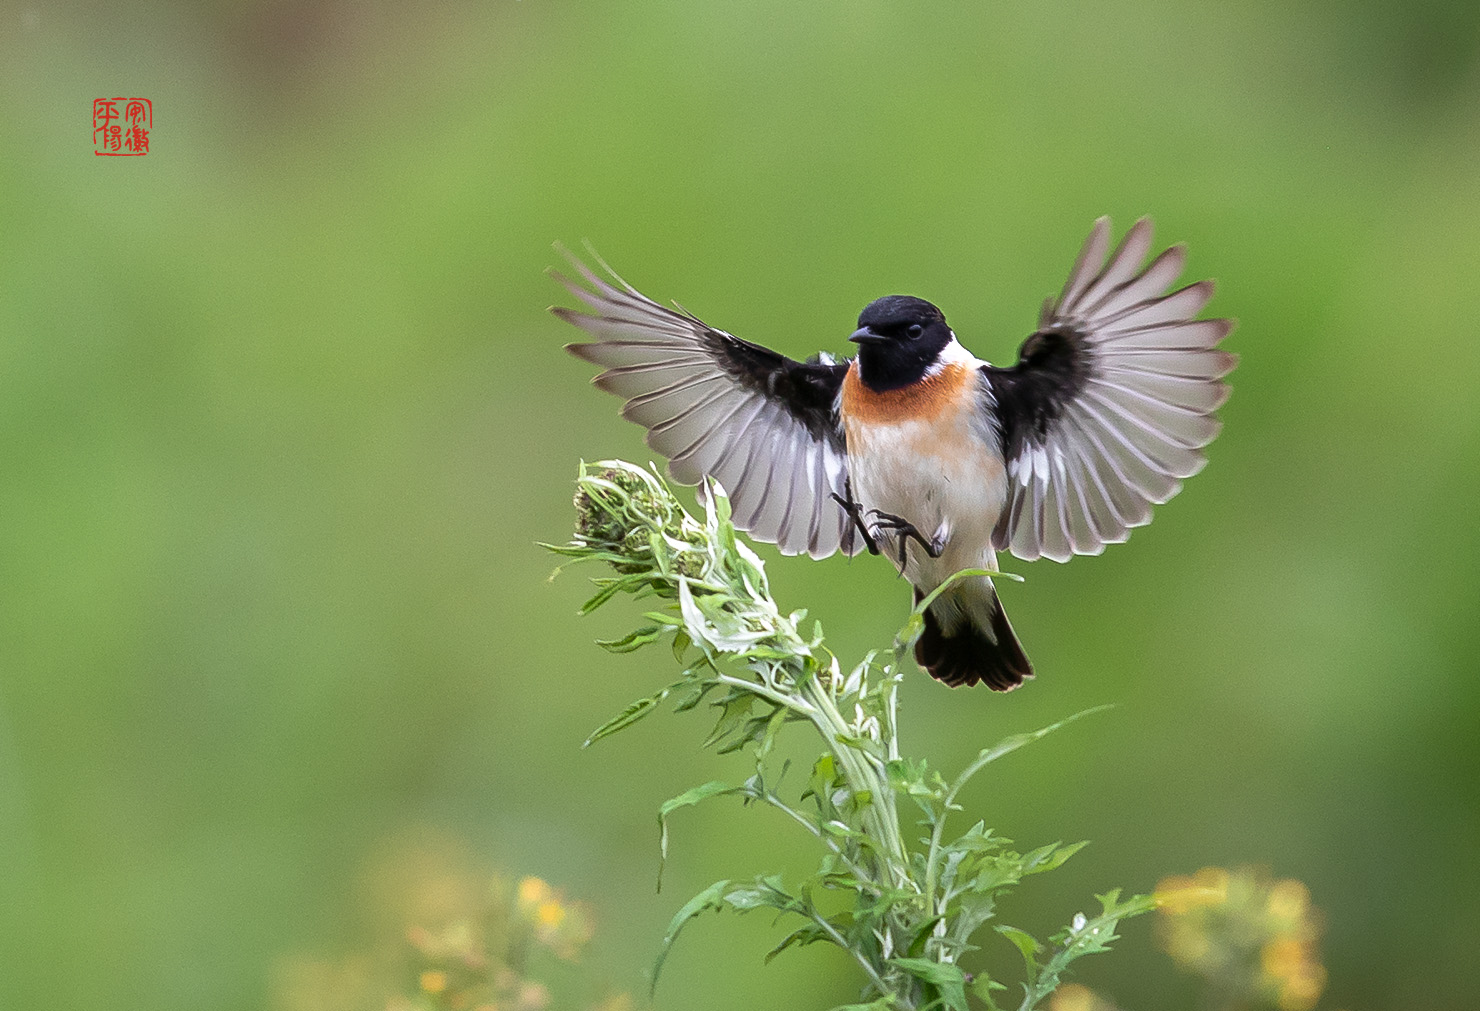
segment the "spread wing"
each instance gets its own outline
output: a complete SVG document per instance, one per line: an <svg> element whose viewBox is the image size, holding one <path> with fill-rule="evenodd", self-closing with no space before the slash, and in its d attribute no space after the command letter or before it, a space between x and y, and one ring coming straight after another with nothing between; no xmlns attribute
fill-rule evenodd
<svg viewBox="0 0 1480 1011"><path fill-rule="evenodd" d="M1101 217L1088 238L1059 298L1046 301L1037 330L1023 345L1015 367L983 369L999 422L1009 484L1006 506L994 532L993 545L1028 561L1043 556L1064 562L1073 554L1099 554L1105 545L1126 540L1130 529L1150 522L1153 505L1168 501L1207 462L1202 451L1221 429L1213 414L1231 392L1221 379L1235 367L1238 358L1215 347L1233 328L1231 320L1194 318L1213 295L1213 282L1203 281L1166 293L1183 271L1184 247L1174 245L1141 269L1152 242L1150 220L1137 221L1108 260L1109 221Z"/></svg>
<svg viewBox="0 0 1480 1011"><path fill-rule="evenodd" d="M558 274L553 275L593 311L552 308L556 315L588 332L596 341L566 346L576 356L606 368L592 382L627 401L622 416L648 428L647 444L669 459L668 471L674 480L692 485L707 476L717 479L730 497L734 524L761 541L775 542L783 553L825 557L840 549L852 555L862 548L832 494L845 495L846 459L843 434L836 417L836 402L847 365L821 361L802 363L708 326L685 311L666 308L648 299L612 273L610 282L567 253L590 289Z"/></svg>

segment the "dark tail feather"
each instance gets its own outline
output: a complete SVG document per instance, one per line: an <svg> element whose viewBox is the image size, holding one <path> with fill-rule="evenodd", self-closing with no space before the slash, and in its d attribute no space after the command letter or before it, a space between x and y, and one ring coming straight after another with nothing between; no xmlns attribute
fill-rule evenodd
<svg viewBox="0 0 1480 1011"><path fill-rule="evenodd" d="M994 691L1010 691L1034 675L1031 665L998 599L993 593L989 635L966 619L947 637L931 609L924 613L924 631L915 646L916 661L934 677L951 687L968 686L984 683ZM916 588L914 598L917 605L924 595Z"/></svg>

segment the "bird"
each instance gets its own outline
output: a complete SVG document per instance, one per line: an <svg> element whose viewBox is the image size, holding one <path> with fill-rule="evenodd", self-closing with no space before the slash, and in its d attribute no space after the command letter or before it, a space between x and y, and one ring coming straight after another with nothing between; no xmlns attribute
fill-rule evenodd
<svg viewBox="0 0 1480 1011"><path fill-rule="evenodd" d="M626 400L620 414L647 429L647 444L667 458L669 476L682 485L716 481L730 498L734 526L790 555L883 554L912 585L916 605L949 581L924 612L914 658L931 676L950 687L977 685L1008 692L1035 674L989 576L950 577L964 569L996 570L999 551L1026 561L1101 554L1107 544L1122 542L1205 465L1238 356L1216 346L1234 329L1231 319L1198 318L1215 291L1208 279L1173 289L1185 266L1185 246L1174 244L1146 262L1154 236L1150 218L1139 219L1110 252L1111 224L1096 220L1058 296L1047 299L1013 366L997 367L965 350L937 305L916 296L890 294L865 306L849 339L859 348L851 359L821 353L801 362L711 326L676 304L668 308L639 293L591 252L606 277L561 247L581 280L550 271L585 307L550 309L592 339L565 345L574 356L603 368L593 385Z"/></svg>

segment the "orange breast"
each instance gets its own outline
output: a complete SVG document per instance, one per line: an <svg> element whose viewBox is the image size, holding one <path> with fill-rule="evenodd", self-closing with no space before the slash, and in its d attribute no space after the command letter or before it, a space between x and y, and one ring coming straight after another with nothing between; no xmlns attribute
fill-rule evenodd
<svg viewBox="0 0 1480 1011"><path fill-rule="evenodd" d="M957 410L969 397L970 391L964 388L974 379L973 370L961 364L949 364L935 375L901 388L884 392L875 392L860 379L858 364L855 360L846 374L842 389L841 412L845 419L865 424L896 424L913 421L929 422L937 420L945 412Z"/></svg>

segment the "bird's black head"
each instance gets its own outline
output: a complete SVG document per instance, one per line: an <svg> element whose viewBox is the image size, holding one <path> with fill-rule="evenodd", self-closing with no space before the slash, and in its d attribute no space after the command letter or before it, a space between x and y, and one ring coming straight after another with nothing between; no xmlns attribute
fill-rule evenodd
<svg viewBox="0 0 1480 1011"><path fill-rule="evenodd" d="M848 338L860 345L858 359L861 377L867 386L880 392L904 387L920 380L954 337L940 309L925 300L910 296L894 295L875 300L864 309L858 320L858 329Z"/></svg>

